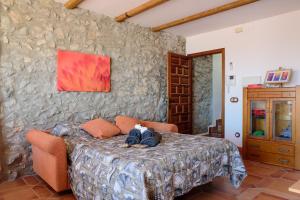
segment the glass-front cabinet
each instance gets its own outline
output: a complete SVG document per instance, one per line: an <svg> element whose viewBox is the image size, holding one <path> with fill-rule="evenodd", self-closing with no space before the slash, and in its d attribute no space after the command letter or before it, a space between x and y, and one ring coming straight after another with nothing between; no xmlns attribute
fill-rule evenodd
<svg viewBox="0 0 300 200"><path fill-rule="evenodd" d="M249 109L248 115L249 123L248 121L249 135L247 135L251 138L260 139L282 141L289 142L293 142L293 116L295 116L295 101L291 99L271 99L273 98L265 99L258 99L254 98L249 100L249 105L248 109Z"/></svg>
<svg viewBox="0 0 300 200"><path fill-rule="evenodd" d="M244 88L243 99L243 156L247 159L295 169L300 170L300 154L296 152L300 152L300 86L295 87L267 88Z"/></svg>
<svg viewBox="0 0 300 200"><path fill-rule="evenodd" d="M293 141L293 125L294 127L293 120L294 122L293 117L295 113L295 101L293 100L271 100L272 104L272 123L271 121L272 129L272 139L275 140L291 142Z"/></svg>
<svg viewBox="0 0 300 200"><path fill-rule="evenodd" d="M251 137L259 139L267 139L268 137L268 111L267 113L269 101L265 99L258 99L256 100L250 100L250 110L249 114L251 114L251 116L249 118L250 122L249 124L250 128L249 135Z"/></svg>

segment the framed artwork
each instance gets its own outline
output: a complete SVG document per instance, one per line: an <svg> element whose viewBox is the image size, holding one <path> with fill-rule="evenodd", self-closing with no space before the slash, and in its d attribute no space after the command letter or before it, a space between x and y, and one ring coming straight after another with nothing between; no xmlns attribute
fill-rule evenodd
<svg viewBox="0 0 300 200"><path fill-rule="evenodd" d="M266 75L265 82L267 84L273 84L288 83L290 80L292 74L292 70L290 69L279 69L281 70L276 70L268 71Z"/></svg>
<svg viewBox="0 0 300 200"><path fill-rule="evenodd" d="M98 92L110 92L110 57L104 56L87 54L78 52L58 50L57 59L57 87L58 91Z"/></svg>

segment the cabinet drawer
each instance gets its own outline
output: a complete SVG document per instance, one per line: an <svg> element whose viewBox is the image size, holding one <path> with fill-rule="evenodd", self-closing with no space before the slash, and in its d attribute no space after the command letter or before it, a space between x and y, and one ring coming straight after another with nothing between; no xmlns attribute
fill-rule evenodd
<svg viewBox="0 0 300 200"><path fill-rule="evenodd" d="M250 151L247 152L247 158L251 160L267 163L281 166L293 168L295 164L294 157L290 156L283 155L271 153L255 151L250 150Z"/></svg>
<svg viewBox="0 0 300 200"><path fill-rule="evenodd" d="M264 143L263 141L253 140L248 140L247 143L247 148L250 152L251 150L254 151L264 151L265 147L264 148Z"/></svg>
<svg viewBox="0 0 300 200"><path fill-rule="evenodd" d="M247 149L250 151L259 151L273 153L285 155L292 156L295 154L295 147L292 145L287 145L275 143L275 142L266 141L250 140L250 138L247 142Z"/></svg>
<svg viewBox="0 0 300 200"><path fill-rule="evenodd" d="M294 162L294 157L284 155L268 153L264 153L263 157L264 161L265 162L281 166L288 167L294 167L295 163Z"/></svg>
<svg viewBox="0 0 300 200"><path fill-rule="evenodd" d="M280 154L293 156L295 153L295 148L294 146L286 145L276 144L272 143L274 144L270 144L270 151L271 153L275 153Z"/></svg>
<svg viewBox="0 0 300 200"><path fill-rule="evenodd" d="M247 159L257 161L263 162L262 152L258 151L253 151L249 150L251 151L248 150L246 156L247 154Z"/></svg>

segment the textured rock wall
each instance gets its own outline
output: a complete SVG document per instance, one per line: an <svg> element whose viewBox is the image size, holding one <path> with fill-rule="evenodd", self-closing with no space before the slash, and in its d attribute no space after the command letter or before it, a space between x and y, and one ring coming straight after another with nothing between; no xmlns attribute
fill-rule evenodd
<svg viewBox="0 0 300 200"><path fill-rule="evenodd" d="M185 53L185 39L166 33L152 33L150 29L127 23L116 23L112 18L94 14L82 9L68 10L64 9L62 5L50 0L1 0L1 39L0 98L1 110L0 114L1 126L0 144L4 150L0 154L3 170L1 179L13 179L19 175L31 172L30 148L23 136L28 129L33 127L41 129L53 126L56 122L68 120L83 121L100 116L112 120L116 115L123 114L145 119L160 121L166 120L166 66L167 52L171 51L179 53ZM111 77L112 91L108 93L100 93L56 92L56 52L57 48L74 50L88 53L110 55L112 60Z"/></svg>
<svg viewBox="0 0 300 200"><path fill-rule="evenodd" d="M212 67L213 65L212 60L212 56L203 56L201 57L197 57L193 59L193 130L194 134L207 132L208 127L211 123L212 117L211 105L212 101Z"/></svg>

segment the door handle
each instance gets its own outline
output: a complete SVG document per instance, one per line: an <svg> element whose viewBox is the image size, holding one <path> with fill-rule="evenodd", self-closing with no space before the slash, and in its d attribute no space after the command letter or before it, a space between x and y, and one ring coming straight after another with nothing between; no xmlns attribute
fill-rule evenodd
<svg viewBox="0 0 300 200"><path fill-rule="evenodd" d="M288 149L281 147L282 148L278 148L278 152L283 153L289 153L289 149Z"/></svg>
<svg viewBox="0 0 300 200"><path fill-rule="evenodd" d="M289 160L280 158L278 159L279 163L284 164L285 164L285 165L289 163Z"/></svg>

